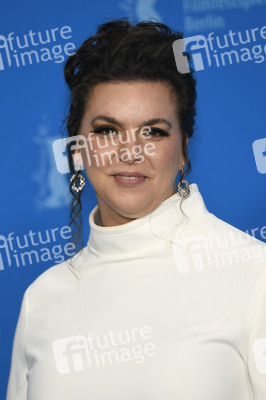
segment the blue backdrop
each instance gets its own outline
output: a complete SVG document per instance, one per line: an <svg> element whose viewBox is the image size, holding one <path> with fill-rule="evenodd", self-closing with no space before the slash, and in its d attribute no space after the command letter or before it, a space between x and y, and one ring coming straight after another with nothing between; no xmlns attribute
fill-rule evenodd
<svg viewBox="0 0 266 400"><path fill-rule="evenodd" d="M11 3L4 2L1 7L0 20L1 158L0 263L0 340L1 346L0 365L0 399L4 399L9 371L13 338L23 294L29 284L47 268L62 261L65 252L71 255L73 250L67 246L69 236L68 223L68 175L62 175L57 171L51 144L61 136L61 121L66 116L68 92L63 77L63 68L66 58L89 36L94 33L97 25L111 18L128 17L134 22L155 18L173 28L184 31L197 73L198 87L198 108L197 125L194 137L189 144L189 152L193 170L189 178L190 183L197 183L209 210L222 219L266 243L266 144L265 116L266 30L266 0L222 0L218 1L192 0L121 0L75 1L61 0L41 2L21 2L17 0ZM88 214L97 201L92 189L87 186L84 195L84 242L89 237Z"/></svg>

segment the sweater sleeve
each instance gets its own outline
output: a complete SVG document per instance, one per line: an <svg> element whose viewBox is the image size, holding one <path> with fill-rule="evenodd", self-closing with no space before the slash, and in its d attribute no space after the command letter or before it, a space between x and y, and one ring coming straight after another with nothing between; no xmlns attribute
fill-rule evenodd
<svg viewBox="0 0 266 400"><path fill-rule="evenodd" d="M28 370L24 351L24 345L26 334L28 309L27 290L24 294L22 302L19 316L17 324L14 338L13 343L11 366L9 377L6 400L27 400L27 374Z"/></svg>
<svg viewBox="0 0 266 400"><path fill-rule="evenodd" d="M255 293L254 301L252 305L252 313L251 326L248 349L248 369L255 400L266 400L266 267L263 273L256 288Z"/></svg>

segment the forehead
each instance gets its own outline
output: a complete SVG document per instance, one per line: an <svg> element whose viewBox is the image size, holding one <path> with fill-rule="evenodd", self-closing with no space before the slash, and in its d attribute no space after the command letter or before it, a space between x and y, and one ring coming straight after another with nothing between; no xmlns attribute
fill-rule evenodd
<svg viewBox="0 0 266 400"><path fill-rule="evenodd" d="M169 85L163 82L156 82L136 81L132 82L116 81L97 84L93 89L87 103L85 113L92 115L97 112L98 113L100 108L101 113L111 114L119 118L129 118L134 120L158 117L170 118L171 114L175 114L176 110L172 91Z"/></svg>

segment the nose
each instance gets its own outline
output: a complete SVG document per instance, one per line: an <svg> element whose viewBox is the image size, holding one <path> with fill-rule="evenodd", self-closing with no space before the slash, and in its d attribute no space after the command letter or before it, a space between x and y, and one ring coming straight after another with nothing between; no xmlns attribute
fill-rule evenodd
<svg viewBox="0 0 266 400"><path fill-rule="evenodd" d="M119 132L119 155L120 161L125 162L129 163L127 164L132 164L136 162L141 162L143 158L142 151L141 141L140 136L138 132L138 129L131 128L123 132Z"/></svg>

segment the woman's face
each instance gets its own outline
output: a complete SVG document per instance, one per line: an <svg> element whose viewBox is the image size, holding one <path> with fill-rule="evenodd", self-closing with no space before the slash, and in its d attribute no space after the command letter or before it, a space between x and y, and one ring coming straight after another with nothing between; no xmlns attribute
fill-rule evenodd
<svg viewBox="0 0 266 400"><path fill-rule="evenodd" d="M88 147L82 153L83 162L88 178L95 190L103 226L112 226L119 225L144 216L156 209L163 201L175 193L175 178L184 163L181 146L181 134L174 101L168 85L164 83L154 82L138 82L109 82L96 85L86 107L79 134L85 136Z"/></svg>

